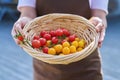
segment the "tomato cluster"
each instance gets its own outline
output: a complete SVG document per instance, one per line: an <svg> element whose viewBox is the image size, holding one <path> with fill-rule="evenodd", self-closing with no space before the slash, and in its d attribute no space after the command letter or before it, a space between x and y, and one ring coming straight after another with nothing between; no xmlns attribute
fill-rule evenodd
<svg viewBox="0 0 120 80"><path fill-rule="evenodd" d="M83 39L78 38L75 34L71 34L67 29L63 28L59 28L59 29L48 31L44 31L46 30L41 31L38 35L33 36L32 41L31 39L31 43L29 43L27 39L24 38L20 32L15 36L19 42L19 43L23 43L23 45L26 41L32 48L39 50L38 49L42 51L43 53L55 55L65 55L77 52L78 51L80 51L84 49L85 48L85 44L86 44L85 40Z"/></svg>
<svg viewBox="0 0 120 80"><path fill-rule="evenodd" d="M39 35L35 35L32 40L31 43L32 47L35 49L39 49L43 51L43 53L45 53L54 55L58 55L65 54L63 55L67 54L74 53L74 52L82 50L85 46L85 40L78 38L75 34L71 34L67 29L63 28L60 28L56 30L47 31L43 30L45 31L41 31Z"/></svg>

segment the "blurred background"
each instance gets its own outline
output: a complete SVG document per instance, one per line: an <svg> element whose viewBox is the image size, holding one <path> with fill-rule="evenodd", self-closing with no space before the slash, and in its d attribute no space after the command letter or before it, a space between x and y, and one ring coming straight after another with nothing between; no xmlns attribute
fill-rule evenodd
<svg viewBox="0 0 120 80"><path fill-rule="evenodd" d="M32 57L31 57L23 51L20 47L16 45L12 38L11 34L11 30L15 21L17 20L19 16L19 12L16 9L17 4L17 0L0 0L0 80L33 80L33 76L32 61ZM101 50L102 64L103 72L104 76L104 80L120 80L120 59L120 53L119 55L120 49L120 41L119 43L120 37L120 0L110 0L109 3L109 15L107 16L108 24L108 28L107 28L105 40L103 46L100 50Z"/></svg>

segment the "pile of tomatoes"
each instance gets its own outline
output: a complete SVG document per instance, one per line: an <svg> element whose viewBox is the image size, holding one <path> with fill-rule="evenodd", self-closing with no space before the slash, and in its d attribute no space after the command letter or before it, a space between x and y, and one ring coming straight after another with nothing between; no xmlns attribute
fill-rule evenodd
<svg viewBox="0 0 120 80"><path fill-rule="evenodd" d="M39 35L37 35L33 36L33 38L30 44L31 44L31 45L34 49L38 49L42 51L44 53L54 55L65 55L77 52L78 51L80 51L84 49L85 48L85 44L86 44L85 40L83 39L78 38L75 34L71 34L67 29L63 28L59 28L59 29L49 31L45 31L45 30L40 32Z"/></svg>

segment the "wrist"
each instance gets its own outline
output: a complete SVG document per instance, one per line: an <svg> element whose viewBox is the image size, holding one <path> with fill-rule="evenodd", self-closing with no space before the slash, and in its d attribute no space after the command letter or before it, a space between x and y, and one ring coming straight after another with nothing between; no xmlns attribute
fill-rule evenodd
<svg viewBox="0 0 120 80"><path fill-rule="evenodd" d="M97 9L91 9L92 16L98 17L101 18L106 18L107 13L103 10Z"/></svg>
<svg viewBox="0 0 120 80"><path fill-rule="evenodd" d="M92 14L92 17L97 17L101 19L105 27L107 27L107 23L106 18L107 13L105 11L98 9L93 9L91 10Z"/></svg>
<svg viewBox="0 0 120 80"><path fill-rule="evenodd" d="M29 7L24 7L20 9L21 14L20 17L25 17L32 18L32 19L36 17L37 15L36 16L36 12L35 8Z"/></svg>
<svg viewBox="0 0 120 80"><path fill-rule="evenodd" d="M20 18L25 17L33 19L37 16L32 14L31 16L31 14L21 13Z"/></svg>

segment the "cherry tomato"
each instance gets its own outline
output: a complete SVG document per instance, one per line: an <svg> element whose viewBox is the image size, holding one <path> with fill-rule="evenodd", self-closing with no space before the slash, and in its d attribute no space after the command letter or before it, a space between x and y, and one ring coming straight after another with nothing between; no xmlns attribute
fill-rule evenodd
<svg viewBox="0 0 120 80"><path fill-rule="evenodd" d="M35 39L36 40L32 40L32 47L35 48L40 48L41 44L40 41Z"/></svg>
<svg viewBox="0 0 120 80"><path fill-rule="evenodd" d="M46 43L46 39L44 38L40 38L39 40L41 44L41 46L44 46Z"/></svg>
<svg viewBox="0 0 120 80"><path fill-rule="evenodd" d="M47 47L45 47L41 50L45 53L48 53L48 49L50 48Z"/></svg>
<svg viewBox="0 0 120 80"><path fill-rule="evenodd" d="M63 33L62 29L57 29L56 32L56 36L62 36L63 34Z"/></svg>
<svg viewBox="0 0 120 80"><path fill-rule="evenodd" d="M32 38L35 40L36 38L37 40L41 37L36 35Z"/></svg>
<svg viewBox="0 0 120 80"><path fill-rule="evenodd" d="M51 40L51 35L49 34L45 34L43 37L47 40Z"/></svg>
<svg viewBox="0 0 120 80"><path fill-rule="evenodd" d="M50 34L52 37L56 36L56 32L52 30L51 32L50 30Z"/></svg>
<svg viewBox="0 0 120 80"><path fill-rule="evenodd" d="M58 38L57 37L53 37L52 39L52 43L57 44L58 42Z"/></svg>
<svg viewBox="0 0 120 80"><path fill-rule="evenodd" d="M48 32L46 31L41 31L40 34L41 38L42 37L46 34L48 34Z"/></svg>
<svg viewBox="0 0 120 80"><path fill-rule="evenodd" d="M70 35L69 38L70 43L71 42L75 40L76 36L74 35Z"/></svg>
<svg viewBox="0 0 120 80"><path fill-rule="evenodd" d="M24 39L25 38L21 35L18 35L17 38L19 41L23 41Z"/></svg>
<svg viewBox="0 0 120 80"><path fill-rule="evenodd" d="M70 32L66 29L61 29L63 30L63 34L66 36L70 36Z"/></svg>

